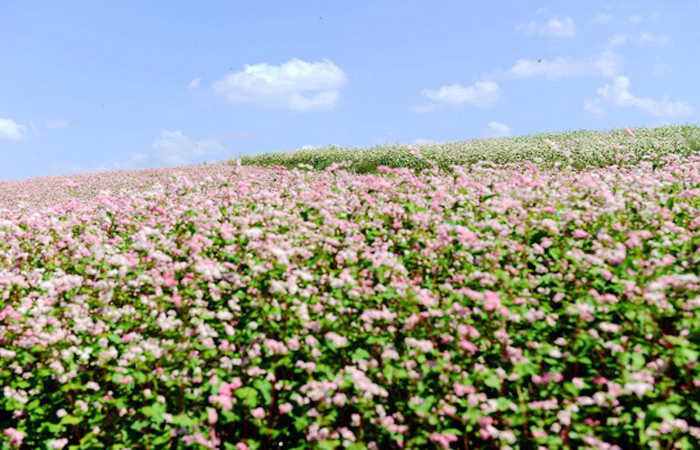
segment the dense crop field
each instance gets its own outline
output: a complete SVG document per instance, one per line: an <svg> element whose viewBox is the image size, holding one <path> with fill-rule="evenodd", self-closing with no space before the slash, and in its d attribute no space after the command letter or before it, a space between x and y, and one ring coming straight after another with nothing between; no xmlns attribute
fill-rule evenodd
<svg viewBox="0 0 700 450"><path fill-rule="evenodd" d="M382 449L699 448L700 439L700 156L690 145L675 150L649 147L600 167L557 166L517 160L471 163L441 171L376 166L376 173L357 174L335 163L324 170L220 164L168 171L134 172L4 183L0 229L0 448L61 448ZM628 148L652 129L613 133ZM569 144L546 137L566 161ZM12 203L7 191L25 194L24 204ZM655 142L666 142L662 128Z"/></svg>
<svg viewBox="0 0 700 450"><path fill-rule="evenodd" d="M298 151L268 153L242 157L243 165L269 166L278 165L293 169L300 164L309 165L316 169L324 169L335 163L347 162L352 164L349 170L358 173L375 173L378 166L413 168L418 171L436 166L446 172L452 173L451 165L470 165L487 161L500 164L533 162L542 169L570 169L579 170L594 167L600 168L625 162L635 164L652 155L663 156L674 154L688 155L695 151L700 151L700 126L685 125L653 128L621 129L606 131L591 131L583 130L561 133L545 133L532 136L509 137L449 143L440 143L412 146L420 150L420 156L406 149L404 145L386 145L367 149L361 148L325 147Z"/></svg>

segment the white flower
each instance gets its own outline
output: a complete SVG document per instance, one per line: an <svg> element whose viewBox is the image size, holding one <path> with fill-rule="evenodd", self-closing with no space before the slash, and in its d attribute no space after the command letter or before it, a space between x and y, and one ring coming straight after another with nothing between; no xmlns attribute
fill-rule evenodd
<svg viewBox="0 0 700 450"><path fill-rule="evenodd" d="M50 442L51 447L55 449L60 449L64 448L67 444L68 443L68 439L64 438L60 439L57 439Z"/></svg>
<svg viewBox="0 0 700 450"><path fill-rule="evenodd" d="M631 382L625 384L624 389L629 392L633 393L640 397L644 396L645 393L653 390L653 386L651 384L643 382Z"/></svg>
<svg viewBox="0 0 700 450"><path fill-rule="evenodd" d="M217 320L218 319L222 321L229 321L233 318L233 314L229 311L225 310L221 310L216 313Z"/></svg>

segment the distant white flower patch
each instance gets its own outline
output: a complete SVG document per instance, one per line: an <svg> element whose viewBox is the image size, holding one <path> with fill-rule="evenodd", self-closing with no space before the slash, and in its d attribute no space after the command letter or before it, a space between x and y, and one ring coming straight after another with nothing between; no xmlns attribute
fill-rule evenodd
<svg viewBox="0 0 700 450"><path fill-rule="evenodd" d="M293 59L278 66L263 63L254 65L244 65L244 70L227 74L223 79L213 83L213 89L216 94L235 104L256 104L302 112L308 112L332 109L337 105L340 99L339 89L346 83L347 78L344 72L329 60L313 63L306 62L298 59Z"/></svg>
<svg viewBox="0 0 700 450"><path fill-rule="evenodd" d="M671 101L666 97L659 101L648 98L641 98L634 96L629 90L630 82L627 76L616 76L611 84L606 84L598 90L599 98L585 102L584 109L592 115L599 118L603 116L607 109L611 108L628 107L633 107L655 117L671 117L689 115L693 114L695 110L693 106L687 103L680 101Z"/></svg>
<svg viewBox="0 0 700 450"><path fill-rule="evenodd" d="M308 144L307 144L298 148L298 150L306 151L311 150L317 149L318 148L322 148L322 146L316 146Z"/></svg>

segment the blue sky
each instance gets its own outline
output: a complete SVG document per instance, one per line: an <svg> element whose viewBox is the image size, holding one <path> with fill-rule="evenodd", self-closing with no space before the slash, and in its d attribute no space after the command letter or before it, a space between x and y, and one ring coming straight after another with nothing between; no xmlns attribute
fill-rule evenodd
<svg viewBox="0 0 700 450"><path fill-rule="evenodd" d="M381 144L456 141L495 136L532 134L540 132L683 123L697 124L700 118L699 0L635 1L411 1L266 1L252 2L208 1L61 1L3 0L0 14L0 180L127 168L171 166L218 161L242 155L323 145L372 147Z"/></svg>

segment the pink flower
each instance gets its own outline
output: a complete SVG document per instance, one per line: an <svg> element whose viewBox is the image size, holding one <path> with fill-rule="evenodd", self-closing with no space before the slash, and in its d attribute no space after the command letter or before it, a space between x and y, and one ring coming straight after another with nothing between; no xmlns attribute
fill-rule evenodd
<svg viewBox="0 0 700 450"><path fill-rule="evenodd" d="M243 384L240 378L236 377L229 383L223 383L219 388L219 395L225 395L230 396L232 392L238 389L243 386Z"/></svg>
<svg viewBox="0 0 700 450"><path fill-rule="evenodd" d="M460 397L462 397L468 393L472 394L476 392L475 388L473 386L469 385L463 385L456 381L453 385L453 389L456 395Z"/></svg>
<svg viewBox="0 0 700 450"><path fill-rule="evenodd" d="M478 346L471 342L465 339L459 340L459 344L460 348L468 352L475 352L479 350Z"/></svg>
<svg viewBox="0 0 700 450"><path fill-rule="evenodd" d="M448 434L443 434L434 433L430 435L430 441L439 445L445 449L450 449L450 442L455 442L459 439L456 435L447 433Z"/></svg>
<svg viewBox="0 0 700 450"><path fill-rule="evenodd" d="M295 338L293 338L288 341L287 346L290 350L296 350L299 348L300 344L300 343L299 339Z"/></svg>
<svg viewBox="0 0 700 450"><path fill-rule="evenodd" d="M498 296L495 292L491 291L486 291L484 294L485 300L484 309L487 311L493 311L501 306L500 300Z"/></svg>
<svg viewBox="0 0 700 450"><path fill-rule="evenodd" d="M452 415L456 414L456 408L450 405L447 405L442 408L442 413L446 415Z"/></svg>
<svg viewBox="0 0 700 450"><path fill-rule="evenodd" d="M242 442L240 442L236 444L236 450L249 450L249 449L248 445Z"/></svg>
<svg viewBox="0 0 700 450"><path fill-rule="evenodd" d="M9 445L12 446L21 446L24 438L24 433L14 428L8 428L2 431L4 435L9 436L10 440Z"/></svg>
<svg viewBox="0 0 700 450"><path fill-rule="evenodd" d="M118 379L119 382L123 384L128 384L134 381L133 377L131 376L126 376Z"/></svg>
<svg viewBox="0 0 700 450"><path fill-rule="evenodd" d="M538 430L533 430L532 433L533 438L538 439L545 438L547 435L546 431L541 429L536 429Z"/></svg>
<svg viewBox="0 0 700 450"><path fill-rule="evenodd" d="M279 406L279 413L283 415L288 413L292 411L293 407L290 403L285 403Z"/></svg>
<svg viewBox="0 0 700 450"><path fill-rule="evenodd" d="M599 272L602 277L607 281L610 281L612 278L613 274L609 271L606 269L599 269Z"/></svg>
<svg viewBox="0 0 700 450"><path fill-rule="evenodd" d="M212 408L208 408L207 413L208 411L208 423L212 425L213 425L217 422L218 418L218 414L216 410Z"/></svg>
<svg viewBox="0 0 700 450"><path fill-rule="evenodd" d="M57 449L61 449L67 445L69 439L63 438L60 439L56 439L51 441L50 444L52 448Z"/></svg>
<svg viewBox="0 0 700 450"><path fill-rule="evenodd" d="M265 416L265 410L261 407L259 407L252 410L251 413L252 416L257 419L263 419Z"/></svg>
<svg viewBox="0 0 700 450"><path fill-rule="evenodd" d="M625 132L632 137L636 137L634 133L629 129L631 128L625 127L624 128Z"/></svg>
<svg viewBox="0 0 700 450"><path fill-rule="evenodd" d="M489 311L497 310L500 314L507 317L510 314L507 308L501 305L500 299L497 293L489 290L484 293L485 304L484 302L484 310Z"/></svg>

